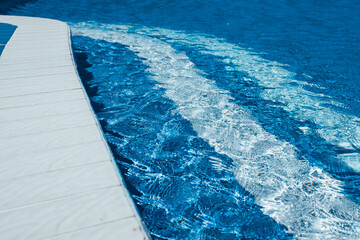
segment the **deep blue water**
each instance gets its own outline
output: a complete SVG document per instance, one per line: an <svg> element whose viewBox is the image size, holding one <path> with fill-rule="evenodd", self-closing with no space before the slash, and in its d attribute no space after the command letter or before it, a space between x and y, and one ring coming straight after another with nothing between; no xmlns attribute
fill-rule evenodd
<svg viewBox="0 0 360 240"><path fill-rule="evenodd" d="M119 166L124 175L143 218L154 239L360 239L360 93L360 7L355 0L321 1L264 0L252 1L152 1L39 0L13 10L11 14L56 18L68 22L72 29L74 47L80 74Z"/></svg>
<svg viewBox="0 0 360 240"><path fill-rule="evenodd" d="M16 29L15 25L14 27L13 25L0 23L0 55L1 55L5 46L13 34Z"/></svg>

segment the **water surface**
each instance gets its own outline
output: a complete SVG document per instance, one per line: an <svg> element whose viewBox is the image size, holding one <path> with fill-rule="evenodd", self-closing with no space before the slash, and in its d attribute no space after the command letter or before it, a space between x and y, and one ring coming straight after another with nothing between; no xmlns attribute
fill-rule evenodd
<svg viewBox="0 0 360 240"><path fill-rule="evenodd" d="M155 239L360 239L360 193L359 189L360 155L360 58L360 7L354 0L326 1L218 1L123 1L67 0L51 1L39 0L13 10L10 14L27 15L54 18L65 21L72 27L73 43L81 76L109 143L145 222Z"/></svg>

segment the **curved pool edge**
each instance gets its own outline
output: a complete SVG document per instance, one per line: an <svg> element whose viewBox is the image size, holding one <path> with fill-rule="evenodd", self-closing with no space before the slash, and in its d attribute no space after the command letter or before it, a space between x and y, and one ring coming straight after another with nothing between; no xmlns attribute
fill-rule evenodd
<svg viewBox="0 0 360 240"><path fill-rule="evenodd" d="M0 110L0 144L0 185L8 186L0 190L3 197L0 203L0 234L8 239L24 238L29 239L49 238L54 239L98 239L103 238L152 239L138 212L103 134L103 130L97 119L78 74L72 50L70 29L67 24L56 20L40 18L9 16L0 16L0 23L8 23L18 27L7 44L0 58L0 83L2 87L0 94L1 101ZM33 227L34 222L39 227Z"/></svg>
<svg viewBox="0 0 360 240"><path fill-rule="evenodd" d="M152 239L150 234L146 226L144 221L142 220L140 216L141 216L135 203L128 188L125 180L121 171L116 163L115 158L104 136L104 132L102 127L97 117L96 116L95 111L91 104L83 83L81 80L80 76L77 69L77 65L75 60L73 50L71 36L71 30L68 26L69 30L69 34L70 52L72 59L79 81L81 84L83 90L87 97L87 101L92 111L93 116L96 121L98 127L102 134L101 135L103 140L106 145L107 149L108 152L111 157L112 163L114 167L117 171L116 172L121 183L126 190L125 192L126 196L128 199L131 206L136 213L135 216L140 224L141 224L141 227L146 234L145 233L146 237L147 240L151 240Z"/></svg>

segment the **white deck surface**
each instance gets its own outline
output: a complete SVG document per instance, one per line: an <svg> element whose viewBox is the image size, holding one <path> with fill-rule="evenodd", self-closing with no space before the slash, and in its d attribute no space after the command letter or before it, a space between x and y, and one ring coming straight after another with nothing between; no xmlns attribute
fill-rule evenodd
<svg viewBox="0 0 360 240"><path fill-rule="evenodd" d="M65 23L47 19L5 16L0 16L0 22L19 26L7 44L0 58L0 239L8 240L33 239L43 239L126 240L149 239L126 189L123 185L121 177L106 144L74 66L68 27Z"/></svg>

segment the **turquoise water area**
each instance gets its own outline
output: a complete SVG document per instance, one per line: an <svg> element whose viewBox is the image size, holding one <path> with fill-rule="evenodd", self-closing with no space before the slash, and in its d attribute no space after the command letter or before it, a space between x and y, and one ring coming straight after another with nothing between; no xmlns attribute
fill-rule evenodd
<svg viewBox="0 0 360 240"><path fill-rule="evenodd" d="M264 0L258 1L187 1L174 1L56 0L52 1L38 0L11 11L10 14L55 18L66 22L71 26L74 48L79 72L115 157L143 219L154 239L360 239L360 78L360 7L355 0L321 1Z"/></svg>

